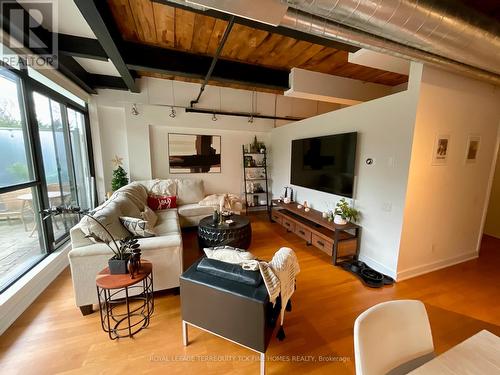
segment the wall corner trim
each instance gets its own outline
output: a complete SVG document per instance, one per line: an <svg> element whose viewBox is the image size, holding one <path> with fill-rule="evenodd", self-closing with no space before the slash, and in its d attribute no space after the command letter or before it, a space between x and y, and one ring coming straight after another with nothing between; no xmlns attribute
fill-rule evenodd
<svg viewBox="0 0 500 375"><path fill-rule="evenodd" d="M394 278L396 277L396 271L387 267L381 263L373 259L372 258L362 254L360 254L358 258L361 262L362 261L375 270L391 277Z"/></svg>
<svg viewBox="0 0 500 375"><path fill-rule="evenodd" d="M397 272L397 282L401 281L415 277L438 270L455 265L460 263L478 258L479 255L477 251L474 251L465 253L452 257L434 262L421 265Z"/></svg>

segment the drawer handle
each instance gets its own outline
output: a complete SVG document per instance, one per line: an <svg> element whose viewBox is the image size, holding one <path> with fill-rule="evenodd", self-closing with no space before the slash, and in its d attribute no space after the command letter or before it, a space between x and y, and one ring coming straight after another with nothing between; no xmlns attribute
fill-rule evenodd
<svg viewBox="0 0 500 375"><path fill-rule="evenodd" d="M299 233L303 235L305 235L305 232L301 230L299 230Z"/></svg>
<svg viewBox="0 0 500 375"><path fill-rule="evenodd" d="M322 247L326 246L325 245L322 241L317 241L317 245L318 244Z"/></svg>

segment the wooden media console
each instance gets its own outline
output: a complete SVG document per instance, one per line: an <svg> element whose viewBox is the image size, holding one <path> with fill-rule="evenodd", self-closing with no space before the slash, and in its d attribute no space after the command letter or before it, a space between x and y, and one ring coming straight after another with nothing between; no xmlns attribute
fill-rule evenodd
<svg viewBox="0 0 500 375"><path fill-rule="evenodd" d="M351 223L344 225L335 224L322 217L322 212L312 209L308 213L303 208L299 209L296 202L291 202L286 204L278 200L273 200L272 204L271 217L272 221L276 222L306 241L307 245L311 245L321 250L332 257L332 263L336 266L338 258L352 257L358 259L359 251L361 231L361 227L355 224Z"/></svg>

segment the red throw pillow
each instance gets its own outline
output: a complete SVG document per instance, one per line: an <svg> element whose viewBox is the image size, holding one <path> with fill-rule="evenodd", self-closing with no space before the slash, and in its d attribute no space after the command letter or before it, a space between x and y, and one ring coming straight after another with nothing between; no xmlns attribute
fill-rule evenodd
<svg viewBox="0 0 500 375"><path fill-rule="evenodd" d="M149 207L153 210L162 210L166 209L175 208L177 207L176 202L176 196L167 196L153 195L149 195L148 198L147 203Z"/></svg>

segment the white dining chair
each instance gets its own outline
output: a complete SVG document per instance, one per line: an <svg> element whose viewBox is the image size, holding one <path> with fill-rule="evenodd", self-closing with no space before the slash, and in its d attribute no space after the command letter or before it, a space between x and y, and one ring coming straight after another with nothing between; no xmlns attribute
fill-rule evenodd
<svg viewBox="0 0 500 375"><path fill-rule="evenodd" d="M356 319L354 327L354 344L356 375L378 375L387 374L394 375L405 374L434 358L434 346L428 316L424 304L416 300L397 300L378 304L365 311Z"/></svg>

